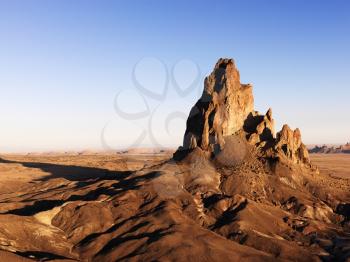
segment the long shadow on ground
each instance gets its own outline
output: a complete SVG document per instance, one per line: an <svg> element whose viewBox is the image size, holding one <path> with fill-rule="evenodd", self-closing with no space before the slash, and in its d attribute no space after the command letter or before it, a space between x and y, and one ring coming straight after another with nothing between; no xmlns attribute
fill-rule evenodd
<svg viewBox="0 0 350 262"><path fill-rule="evenodd" d="M77 190L82 189L82 193L76 193L72 188L73 192L63 199L37 199L33 201L30 199L25 199L20 202L30 202L26 206L8 211L3 214L12 214L22 216L31 216L40 212L49 210L57 206L62 206L65 202L78 201L93 201L98 199L102 195L106 195L111 197L121 193L127 190L135 189L139 188L138 183L141 181L152 179L160 175L158 172L152 172L136 177L130 177L134 171L112 171L105 169L86 167L45 163L12 161L0 158L0 163L16 164L20 164L26 167L34 168L38 168L50 174L35 181L45 182L55 178L63 178L67 180L76 182L74 189ZM112 180L116 182L108 186L100 186L98 183L105 180ZM84 187L90 187L85 191ZM56 190L60 187L52 189ZM50 189L45 192L52 190Z"/></svg>
<svg viewBox="0 0 350 262"><path fill-rule="evenodd" d="M119 180L123 179L129 176L134 170L128 171L113 171L105 169L88 167L77 166L71 165L62 165L49 163L27 162L8 160L0 158L0 163L15 164L20 164L25 167L42 169L41 170L50 174L37 180L38 181L47 181L51 179L59 178L63 178L70 181L82 181L91 179L112 180L114 179Z"/></svg>

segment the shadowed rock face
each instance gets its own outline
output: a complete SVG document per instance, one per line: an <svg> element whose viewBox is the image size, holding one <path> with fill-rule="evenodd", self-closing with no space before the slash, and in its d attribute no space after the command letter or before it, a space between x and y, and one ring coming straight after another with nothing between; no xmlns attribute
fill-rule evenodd
<svg viewBox="0 0 350 262"><path fill-rule="evenodd" d="M249 144L256 147L264 157L272 158L276 158L297 164L301 163L306 164L310 163L307 149L301 140L301 135L299 129L292 131L287 125L275 136L274 122L271 107L263 116L254 110L254 99L251 84L240 84L240 75L234 63L233 59L219 59L215 66L213 71L205 80L203 93L201 97L192 109L187 121L187 126L184 137L183 146L178 149L174 156L175 160L181 160L194 149L198 147L204 151L210 157L215 158L220 152L224 150L226 142L230 136L244 136Z"/></svg>

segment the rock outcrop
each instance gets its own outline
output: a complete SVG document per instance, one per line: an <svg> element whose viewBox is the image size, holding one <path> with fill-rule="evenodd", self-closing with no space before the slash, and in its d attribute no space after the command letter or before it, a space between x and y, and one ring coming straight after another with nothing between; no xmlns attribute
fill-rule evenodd
<svg viewBox="0 0 350 262"><path fill-rule="evenodd" d="M266 142L271 141L275 137L274 124L274 120L272 117L272 110L271 108L267 111L266 115L259 115L259 113L255 111L249 115L245 122L244 129L248 134L247 138L250 144L255 145L259 144L261 142Z"/></svg>
<svg viewBox="0 0 350 262"><path fill-rule="evenodd" d="M278 155L282 155L286 157L296 164L301 163L310 163L308 151L305 145L302 143L300 130L298 128L293 131L288 125L284 125L281 131L277 135L276 143L274 147L278 154Z"/></svg>
<svg viewBox="0 0 350 262"><path fill-rule="evenodd" d="M240 83L240 75L232 59L220 59L217 63L212 73L205 79L204 86L204 90L201 98L192 109L189 117L187 121L187 127L184 138L183 146L183 150L192 150L198 146L205 151L213 153L223 149L225 142L224 136L232 135L243 128L244 123L248 116L253 111L254 101L251 85L245 85Z"/></svg>
<svg viewBox="0 0 350 262"><path fill-rule="evenodd" d="M204 90L201 97L192 109L188 118L183 144L174 155L174 159L179 160L183 158L194 149L198 147L207 153L208 157L215 158L225 147L226 142L230 136L241 136L245 137L248 143L256 148L267 158L275 158L296 164L310 164L307 147L302 143L299 128L293 131L285 124L276 137L275 132L274 121L271 107L263 116L254 110L254 101L252 85L240 83L240 75L234 63L233 59L219 59L215 66L213 72L204 80Z"/></svg>

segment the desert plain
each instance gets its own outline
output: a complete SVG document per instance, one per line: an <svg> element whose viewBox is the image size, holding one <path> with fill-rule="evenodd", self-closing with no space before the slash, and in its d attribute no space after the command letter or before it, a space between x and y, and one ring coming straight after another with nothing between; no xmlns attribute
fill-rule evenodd
<svg viewBox="0 0 350 262"><path fill-rule="evenodd" d="M117 192L113 186L120 181L126 180L129 173L142 169L146 166L157 165L172 158L172 152L166 152L155 154L127 154L104 153L88 154L23 154L1 155L0 166L0 204L1 210L0 218L1 222L0 235L0 261L75 261L79 256L74 257L71 252L76 247L82 248L88 246L98 247L107 254L114 248L119 251L125 248L131 252L134 244L136 250L141 245L152 241L146 235L142 236L140 229L148 224L144 223L126 231L114 232L114 245L109 245L107 239L111 239L113 224L103 207L106 200L116 196L123 191ZM346 180L350 179L350 154L311 154L311 161L319 166L321 174ZM84 209L85 205L90 211L86 213L76 211L69 214L69 219L76 222L70 226L58 222L57 218L53 220L62 210L64 206ZM133 206L125 204L125 212L132 212ZM119 197L121 202L127 202L129 195ZM346 245L346 249L350 249L350 239ZM206 250L203 246L203 254L205 255ZM137 239L143 243L136 244ZM197 244L194 242L187 245Z"/></svg>

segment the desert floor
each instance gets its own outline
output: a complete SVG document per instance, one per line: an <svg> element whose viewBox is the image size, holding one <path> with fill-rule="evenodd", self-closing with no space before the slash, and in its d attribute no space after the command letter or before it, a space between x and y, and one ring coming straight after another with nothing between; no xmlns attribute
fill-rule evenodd
<svg viewBox="0 0 350 262"><path fill-rule="evenodd" d="M89 155L55 154L45 155L39 154L17 155L0 155L0 195L17 191L31 183L38 181L46 181L60 178L71 181L79 181L88 179L101 178L101 176L118 175L112 172L121 172L136 171L145 167L162 162L171 157L171 154L156 154L152 155L148 154L93 154Z"/></svg>
<svg viewBox="0 0 350 262"><path fill-rule="evenodd" d="M311 154L310 156L313 163L319 167L320 171L324 173L332 176L346 178L350 178L350 154Z"/></svg>
<svg viewBox="0 0 350 262"><path fill-rule="evenodd" d="M0 162L0 195L6 193L15 192L29 183L37 180L59 178L71 180L96 176L107 171L135 171L151 165L163 162L172 156L168 153L151 155L147 154L117 154L67 155L62 154L52 155L2 155ZM350 154L311 154L310 156L313 164L317 165L322 173L335 177L350 178Z"/></svg>
<svg viewBox="0 0 350 262"><path fill-rule="evenodd" d="M100 205L105 199L114 198L115 190L124 191L119 186L123 186L121 181L117 186L115 182L127 178L131 172L139 170L162 163L172 157L171 153L161 154L105 154L77 155L54 154L46 155L0 155L0 223L6 226L0 228L0 261L33 261L27 258L46 259L63 259L67 262L69 258L74 258L74 254L67 256L63 254L70 254L72 247L70 242L85 243L80 247L80 253L90 255L89 250L94 248L91 243L82 238L94 232L108 230L104 228L85 228L89 223L96 222L89 214L101 209ZM66 242L66 235L51 226L51 221L60 209L55 210L63 197L69 199L68 204L77 203L81 206L87 203L95 203L97 210L92 207L84 213L77 213L77 221L86 221L81 226L82 233L77 234L76 228L66 228L68 232L72 231L72 240ZM311 156L312 162L317 165L322 173L335 177L350 178L350 155L338 154L334 155L316 154ZM32 232L26 232L26 228L33 230L42 236L47 236L47 241L58 240L45 252L28 253L24 250L39 250L47 246L46 242L40 243L39 239L46 238L32 238ZM131 178L127 180L138 184L141 178ZM107 215L100 214L100 219L106 219ZM103 243L103 233L98 240ZM51 253L63 255L53 257ZM68 209L67 214L68 218L70 213ZM104 249L110 248L107 244ZM124 195L132 198L132 195ZM111 253L112 258L115 253ZM88 217L79 217L88 215ZM104 257L105 261L109 260Z"/></svg>
<svg viewBox="0 0 350 262"><path fill-rule="evenodd" d="M69 188L71 184L88 183L103 179L111 180L126 176L130 173L149 166L155 165L171 158L171 154L166 153L162 154L94 154L88 155L68 154L54 154L0 155L0 214L0 219L2 218L9 221L5 214L8 210L13 208L12 199L24 197L28 194L29 198L24 201L36 200L36 196L44 191L48 192L62 186ZM41 259L47 259L46 254L36 254L19 253L18 250L12 250L18 254L0 250L0 261L34 261L26 258ZM18 237L25 241L14 245L21 249L21 245L27 246L27 242L36 242L35 238L25 240L27 236L18 236L20 233L13 231L9 232L11 236L3 239L0 235L0 245L8 246L7 242L18 241ZM33 212L41 211L41 206L32 211L23 209L24 213L19 215L26 217L31 217ZM52 214L45 214L44 212L42 217L37 217L41 222L45 223L52 218ZM57 262L62 260L58 257L49 257ZM6 233L7 229L0 227L0 233ZM30 227L23 224L19 227L27 228L30 232ZM39 184L44 186L44 188L36 188ZM45 207L49 203L44 203Z"/></svg>

